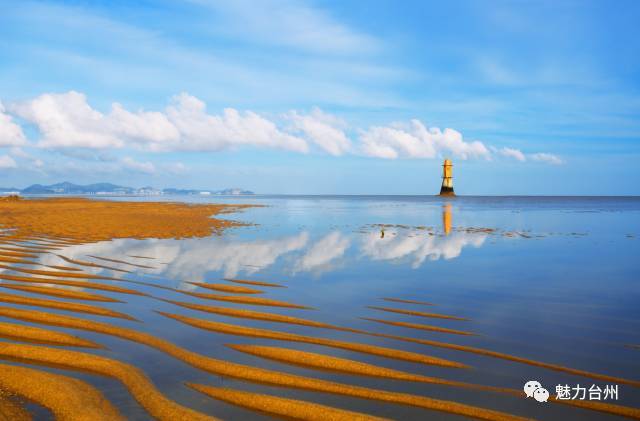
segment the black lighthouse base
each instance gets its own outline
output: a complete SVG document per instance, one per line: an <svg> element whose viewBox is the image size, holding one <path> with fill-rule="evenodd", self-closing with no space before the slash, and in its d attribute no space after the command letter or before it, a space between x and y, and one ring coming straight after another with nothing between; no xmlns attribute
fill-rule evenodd
<svg viewBox="0 0 640 421"><path fill-rule="evenodd" d="M453 187L441 186L440 195L443 196L455 196L454 190Z"/></svg>

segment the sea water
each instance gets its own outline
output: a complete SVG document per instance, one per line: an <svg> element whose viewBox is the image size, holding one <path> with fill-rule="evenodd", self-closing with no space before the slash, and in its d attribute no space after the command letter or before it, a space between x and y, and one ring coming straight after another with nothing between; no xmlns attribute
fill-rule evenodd
<svg viewBox="0 0 640 421"><path fill-rule="evenodd" d="M162 298L212 305L278 313L372 332L467 346L616 377L640 380L640 197L468 197L442 198L430 196L249 196L237 197L161 196L112 200L160 200L254 204L261 206L219 216L246 224L206 238L174 240L119 240L69 247L59 253L81 261L92 255L132 262L149 268L95 261L132 271L126 274L96 268L93 272L181 290L212 293L188 282L224 283L222 277L278 283L287 288L258 287L265 297L313 307L309 310L262 307L202 300L151 286L118 284ZM334 373L281 363L230 350L227 344L256 344L290 348L359 361L426 376L521 390L527 381L537 381L555 397L558 386L568 386L579 401L582 388L617 386L617 395L595 401L640 408L639 388L483 355L393 339L310 327L234 318L188 310L150 297L126 296L127 303L103 305L136 317L140 322L111 319L107 322L154 334L190 350L210 357L326 380L453 401L539 419L606 419L614 416L526 398L445 386ZM376 401L256 384L205 373L149 347L98 334L68 330L109 347L96 353L140 367L164 394L183 404L224 419L261 419L269 416L217 401L184 387L187 381L304 400L394 419L457 419L454 415ZM244 326L381 346L434 356L467 364L469 369L444 368L373 356L319 345L228 335L201 330L161 316L156 310ZM118 381L81 373L75 375L95 385L132 420L149 418ZM421 324L476 333L466 336L383 324L363 318ZM467 320L450 320L387 312L375 307L453 315ZM423 301L433 306L388 301L383 298ZM47 264L61 264L52 254L41 258ZM85 316L102 322L105 318Z"/></svg>

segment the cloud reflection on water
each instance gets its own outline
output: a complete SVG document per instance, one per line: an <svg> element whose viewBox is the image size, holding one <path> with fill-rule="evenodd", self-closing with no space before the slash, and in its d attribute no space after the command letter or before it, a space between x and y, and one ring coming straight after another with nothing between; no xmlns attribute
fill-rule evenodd
<svg viewBox="0 0 640 421"><path fill-rule="evenodd" d="M487 234L481 233L456 232L447 236L428 235L427 233L388 231L384 238L380 238L378 233L366 234L360 245L361 254L371 260L399 262L406 260L411 262L411 268L418 269L426 260L451 259L458 257L465 246L481 247L485 241Z"/></svg>
<svg viewBox="0 0 640 421"><path fill-rule="evenodd" d="M360 260L381 261L396 264L408 263L412 269L417 269L427 260L450 259L458 257L466 246L481 247L487 237L487 233L454 232L447 236L434 234L423 230L405 229L389 229L383 239L378 232L348 234L335 230L313 240L308 231L268 239L248 240L222 236L196 239L170 240L141 240L125 239L67 247L59 253L74 260L94 260L86 256L93 255L125 260L151 266L153 269L142 269L115 263L108 265L116 267L178 281L204 281L209 273L216 272L225 277L253 275L281 261L283 271L293 273L319 273L332 271L342 262ZM40 263L53 265L64 263L53 253L41 256ZM99 268L84 267L83 269L96 273L109 271L112 276L120 276L124 274ZM138 259L130 256L146 256L154 259Z"/></svg>

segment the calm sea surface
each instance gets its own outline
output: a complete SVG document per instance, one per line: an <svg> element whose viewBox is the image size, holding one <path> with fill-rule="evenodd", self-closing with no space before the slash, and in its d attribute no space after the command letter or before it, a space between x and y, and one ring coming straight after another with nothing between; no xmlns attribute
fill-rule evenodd
<svg viewBox="0 0 640 421"><path fill-rule="evenodd" d="M257 357L229 348L227 344L255 344L287 348L340 357L425 376L521 390L525 382L535 379L555 397L557 385L590 388L617 385L618 395L603 402L640 408L640 388L462 350L335 330L229 317L182 308L156 298L282 314L372 332L467 346L576 369L640 381L640 198L538 197L459 197L447 200L431 196L365 197L335 196L177 197L112 199L117 200L166 200L200 202L245 203L265 205L222 216L249 224L209 238L174 240L121 240L68 247L58 252L69 258L99 263L133 271L126 273L91 268L91 272L188 291L215 293L188 282L228 283L223 277L278 283L287 288L253 287L265 292L257 296L313 307L309 310L245 305L205 300L151 286L112 282L156 297L126 297L127 303L99 304L129 314L141 322L81 316L150 333L202 355L308 377L459 402L538 419L614 419L607 414L520 397L447 386L334 373ZM257 384L208 374L150 347L100 334L60 328L105 345L107 349L92 352L135 365L144 371L164 394L189 407L225 419L269 419L266 415L212 399L185 387L185 381L304 400L400 420L455 419L459 416L400 405L337 395ZM439 367L392 359L327 346L210 332L169 319L155 312L160 311L243 326L380 346L438 357L468 365L469 369ZM50 369L85 380L96 386L131 419L149 419L147 414L118 381L93 375ZM470 336L386 324L363 318L425 325L476 333ZM371 306L456 316L469 320L429 318L377 309ZM89 255L133 262L150 268L93 260ZM40 262L48 264L68 264L53 255L41 255ZM385 298L425 301L433 306L382 300Z"/></svg>

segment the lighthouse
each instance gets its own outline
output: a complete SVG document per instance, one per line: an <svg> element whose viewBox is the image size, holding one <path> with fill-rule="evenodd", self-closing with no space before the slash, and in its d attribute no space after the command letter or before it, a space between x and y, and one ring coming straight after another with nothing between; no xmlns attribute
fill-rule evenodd
<svg viewBox="0 0 640 421"><path fill-rule="evenodd" d="M445 159L443 165L443 169L442 184L440 192L440 196L455 196L453 187L452 174L452 163L450 159Z"/></svg>

